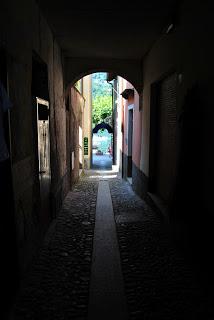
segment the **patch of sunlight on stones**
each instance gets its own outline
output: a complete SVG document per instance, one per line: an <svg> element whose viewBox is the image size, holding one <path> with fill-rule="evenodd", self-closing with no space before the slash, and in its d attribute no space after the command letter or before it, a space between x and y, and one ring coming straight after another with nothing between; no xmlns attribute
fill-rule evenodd
<svg viewBox="0 0 214 320"><path fill-rule="evenodd" d="M115 219L116 223L126 223L139 222L137 221L141 222L145 221L145 217L143 216L142 212L140 213L126 213L120 214L115 216Z"/></svg>

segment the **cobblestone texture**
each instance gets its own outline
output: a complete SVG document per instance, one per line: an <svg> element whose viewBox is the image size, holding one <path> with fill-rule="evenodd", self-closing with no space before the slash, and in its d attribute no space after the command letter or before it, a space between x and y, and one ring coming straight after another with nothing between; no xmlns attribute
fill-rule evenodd
<svg viewBox="0 0 214 320"><path fill-rule="evenodd" d="M175 249L170 238L166 227L152 210L148 207L144 201L134 194L129 184L118 179L110 181L110 187L112 198L120 250L122 267L129 314L130 319L159 320L178 320L214 319L212 301L200 290L193 273L185 261Z"/></svg>
<svg viewBox="0 0 214 320"><path fill-rule="evenodd" d="M63 208L45 242L37 262L36 262L16 303L13 314L13 319L53 320L74 319L86 319L87 315L91 261L95 218L96 201L98 182L94 181L92 182L82 179L72 192L69 193L65 200Z"/></svg>
<svg viewBox="0 0 214 320"><path fill-rule="evenodd" d="M112 198L119 243L125 290L130 320L142 319L147 320L209 320L214 319L212 302L200 290L192 273L186 262L175 249L171 241L166 227L161 220L149 207L144 201L134 194L129 184L119 179L113 179L109 177L109 181ZM105 177L95 172L93 177L84 177L73 191L69 193L65 200L63 208L55 223L50 230L40 254L16 302L12 319L19 320L31 319L36 320L72 319L79 320L87 319L87 315L89 296L89 288L95 218L96 200L99 179Z"/></svg>

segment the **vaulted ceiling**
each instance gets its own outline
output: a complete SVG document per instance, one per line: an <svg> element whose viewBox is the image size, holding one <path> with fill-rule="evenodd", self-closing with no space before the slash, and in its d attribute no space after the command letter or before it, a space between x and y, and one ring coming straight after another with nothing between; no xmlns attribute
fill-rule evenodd
<svg viewBox="0 0 214 320"><path fill-rule="evenodd" d="M69 57L73 57L121 59L141 59L148 50L167 24L175 8L176 0L143 0L137 3L135 0L123 1L119 0L91 1L84 2L79 0L73 1L62 0L55 2L51 0L37 0L38 4L47 20L64 52L65 56Z"/></svg>

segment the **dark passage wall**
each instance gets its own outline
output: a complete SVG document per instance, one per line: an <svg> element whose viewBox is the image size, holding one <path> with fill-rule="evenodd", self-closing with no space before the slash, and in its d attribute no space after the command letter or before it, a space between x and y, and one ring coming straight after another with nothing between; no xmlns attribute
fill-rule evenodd
<svg viewBox="0 0 214 320"><path fill-rule="evenodd" d="M150 192L155 192L150 183L153 176L152 165L154 158L153 142L155 122L156 120L151 108L154 99L153 85L171 73L177 73L176 103L176 174L171 183L171 197L168 202L169 218L174 228L174 236L178 239L178 243L183 243L184 248L190 247L197 257L197 262L202 261L205 268L204 276L212 266L210 252L213 243L214 209L213 199L214 157L214 131L213 94L214 46L212 42L214 28L212 24L214 9L212 2L189 1L184 3L176 9L176 13L173 17L174 28L169 33L163 32L145 57L143 67L144 79L142 127L143 126L141 166L144 173L148 179L148 184L144 188L148 187Z"/></svg>
<svg viewBox="0 0 214 320"><path fill-rule="evenodd" d="M12 173L14 200L14 210L16 233L16 244L18 255L19 274L24 275L34 255L35 255L50 221L57 213L68 190L68 183L66 175L66 132L63 73L63 60L61 51L47 23L41 13L35 1L31 0L23 0L16 2L9 0L2 5L0 12L0 47L5 50L7 58L7 73L9 97L13 105L10 114L10 131L11 153ZM32 100L32 61L35 53L47 67L47 87L48 95L39 97L50 101L50 130L51 152L51 199L52 211L46 213L48 219L42 219L48 223L42 228L39 214L40 208L39 177L38 170L37 137L35 122L35 106ZM12 222L2 227L6 230L12 229ZM1 208L2 216L8 213ZM7 249L7 241L3 245Z"/></svg>

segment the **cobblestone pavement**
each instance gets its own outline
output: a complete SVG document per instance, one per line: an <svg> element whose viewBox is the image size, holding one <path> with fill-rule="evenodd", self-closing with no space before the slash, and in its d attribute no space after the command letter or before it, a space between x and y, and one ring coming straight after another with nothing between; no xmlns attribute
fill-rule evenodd
<svg viewBox="0 0 214 320"><path fill-rule="evenodd" d="M156 214L152 212L145 202L135 195L129 184L118 179L116 179L110 182L110 187L112 198L119 243L123 275L125 284L125 289L130 319L157 320L178 320L214 319L213 307L212 302L199 288L196 283L196 280L188 265L172 245L167 228Z"/></svg>
<svg viewBox="0 0 214 320"><path fill-rule="evenodd" d="M212 306L209 300L199 289L190 269L184 260L176 251L171 243L166 227L144 201L134 194L129 184L108 173L97 174L95 171L87 174L66 197L63 208L45 241L39 257L34 266L16 302L12 319L16 320L27 319L40 320L87 319L92 252L96 205L96 200L99 178L108 179L110 187L117 230L127 303L130 320L134 319L153 320L209 320L214 319ZM95 176L89 178L89 174Z"/></svg>
<svg viewBox="0 0 214 320"><path fill-rule="evenodd" d="M87 315L89 288L90 272L95 218L96 200L98 181L90 182L83 178L74 189L66 198L64 204L63 209L57 219L55 226L45 242L39 258L26 282L22 293L18 299L15 308L13 319L53 320L74 319L86 319Z"/></svg>

